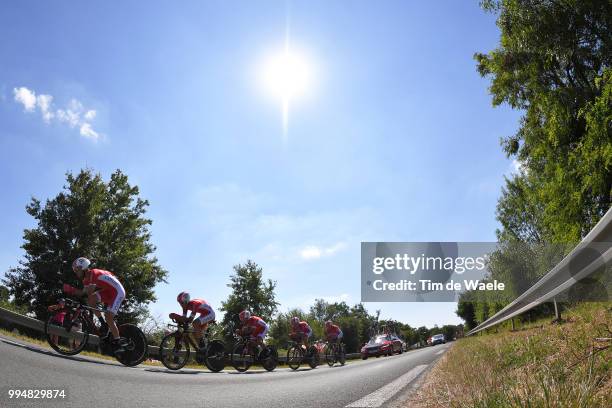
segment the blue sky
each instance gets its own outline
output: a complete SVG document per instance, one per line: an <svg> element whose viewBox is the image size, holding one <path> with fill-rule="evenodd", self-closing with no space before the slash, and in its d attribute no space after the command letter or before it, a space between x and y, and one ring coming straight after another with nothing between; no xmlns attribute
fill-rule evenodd
<svg viewBox="0 0 612 408"><path fill-rule="evenodd" d="M150 203L153 239L160 263L170 271L169 284L156 287L158 301L150 307L154 315L174 311L176 293L185 289L219 307L230 291L226 286L233 265L251 259L263 266L265 276L278 282L277 293L282 309L308 306L316 297L357 303L360 297L360 241L494 241L495 205L504 177L514 168L499 148L499 138L514 133L520 114L504 107L492 109L487 80L478 77L472 55L495 47L500 37L493 17L479 9L478 2L329 1L259 2L127 2L88 4L67 1L3 3L0 8L0 160L3 196L0 202L0 272L18 263L23 229L33 224L23 209L31 196L44 199L59 193L67 172L89 166L107 178L114 169L122 169ZM291 49L309 62L312 74L307 93L291 102L287 134L283 129L280 103L265 92L258 76L261 61L284 47L288 26ZM453 303L367 303L368 310L417 326L460 322Z"/></svg>

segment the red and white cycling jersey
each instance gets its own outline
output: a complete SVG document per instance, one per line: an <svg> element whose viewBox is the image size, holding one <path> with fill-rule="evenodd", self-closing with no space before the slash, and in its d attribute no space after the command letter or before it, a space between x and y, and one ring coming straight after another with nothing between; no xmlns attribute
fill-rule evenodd
<svg viewBox="0 0 612 408"><path fill-rule="evenodd" d="M98 291L96 292L98 297L101 302L107 305L107 310L114 314L116 314L122 301L125 297L125 290L117 278L111 272L99 269L91 269L88 274L83 280L84 287L94 286Z"/></svg>
<svg viewBox="0 0 612 408"><path fill-rule="evenodd" d="M192 299L187 305L184 312L191 311L192 316L199 312L201 314L196 320L202 325L206 324L214 320L215 320L215 314L213 308L205 300L201 299Z"/></svg>
<svg viewBox="0 0 612 408"><path fill-rule="evenodd" d="M342 335L342 332L339 326L335 325L330 325L332 326L326 327L325 332L327 337L333 338L337 338Z"/></svg>
<svg viewBox="0 0 612 408"><path fill-rule="evenodd" d="M296 328L293 328L294 333L297 333L305 335L306 337L310 337L312 334L312 330L308 323L304 321L300 321Z"/></svg>
<svg viewBox="0 0 612 408"><path fill-rule="evenodd" d="M257 337L264 338L268 330L268 326L265 321L259 317L255 316L251 316L243 325L243 329L248 328L251 330L249 334L253 337Z"/></svg>
<svg viewBox="0 0 612 408"><path fill-rule="evenodd" d="M188 302L186 307L186 311L190 311L193 313L200 313L203 315L207 315L214 312L212 308L209 303L202 299L193 299Z"/></svg>

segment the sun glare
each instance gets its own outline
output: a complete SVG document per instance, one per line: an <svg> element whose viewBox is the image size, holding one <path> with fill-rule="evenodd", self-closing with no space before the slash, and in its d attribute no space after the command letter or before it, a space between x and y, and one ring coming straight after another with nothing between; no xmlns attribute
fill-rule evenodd
<svg viewBox="0 0 612 408"><path fill-rule="evenodd" d="M286 45L284 51L270 57L264 62L261 72L262 82L267 92L269 93L281 103L283 122L283 131L286 138L287 137L289 116L289 107L290 103L307 93L311 86L312 68L306 58L298 53L294 52Z"/></svg>

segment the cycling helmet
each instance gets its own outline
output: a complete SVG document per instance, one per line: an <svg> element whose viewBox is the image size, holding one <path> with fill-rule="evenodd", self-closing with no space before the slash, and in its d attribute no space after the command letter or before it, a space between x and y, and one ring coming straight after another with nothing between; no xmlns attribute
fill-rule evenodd
<svg viewBox="0 0 612 408"><path fill-rule="evenodd" d="M90 260L84 257L79 257L73 261L72 266L73 271L77 276L82 277L83 272L88 269L91 264Z"/></svg>
<svg viewBox="0 0 612 408"><path fill-rule="evenodd" d="M242 322L249 319L251 316L251 315L250 311L246 310L243 311L239 313L239 318L241 322Z"/></svg>
<svg viewBox="0 0 612 408"><path fill-rule="evenodd" d="M331 320L327 320L325 323L325 326L328 327L332 325L332 321Z"/></svg>
<svg viewBox="0 0 612 408"><path fill-rule="evenodd" d="M295 325L299 324L299 318L297 316L293 316L291 319L291 324L294 325Z"/></svg>
<svg viewBox="0 0 612 408"><path fill-rule="evenodd" d="M177 300L179 304L184 307L188 304L190 300L190 296L188 292L183 291L177 296Z"/></svg>

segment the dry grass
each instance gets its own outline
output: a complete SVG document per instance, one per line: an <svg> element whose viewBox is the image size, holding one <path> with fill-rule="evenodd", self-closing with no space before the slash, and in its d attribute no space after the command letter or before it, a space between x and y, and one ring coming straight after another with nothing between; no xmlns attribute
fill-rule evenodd
<svg viewBox="0 0 612 408"><path fill-rule="evenodd" d="M507 332L477 336L460 340L449 350L430 372L422 388L408 402L408 406L421 408L442 407L612 407L612 385L611 340L596 341L595 338L612 338L612 315L609 303L582 305L565 313L566 322L559 324L546 324L541 327L517 332Z"/></svg>

